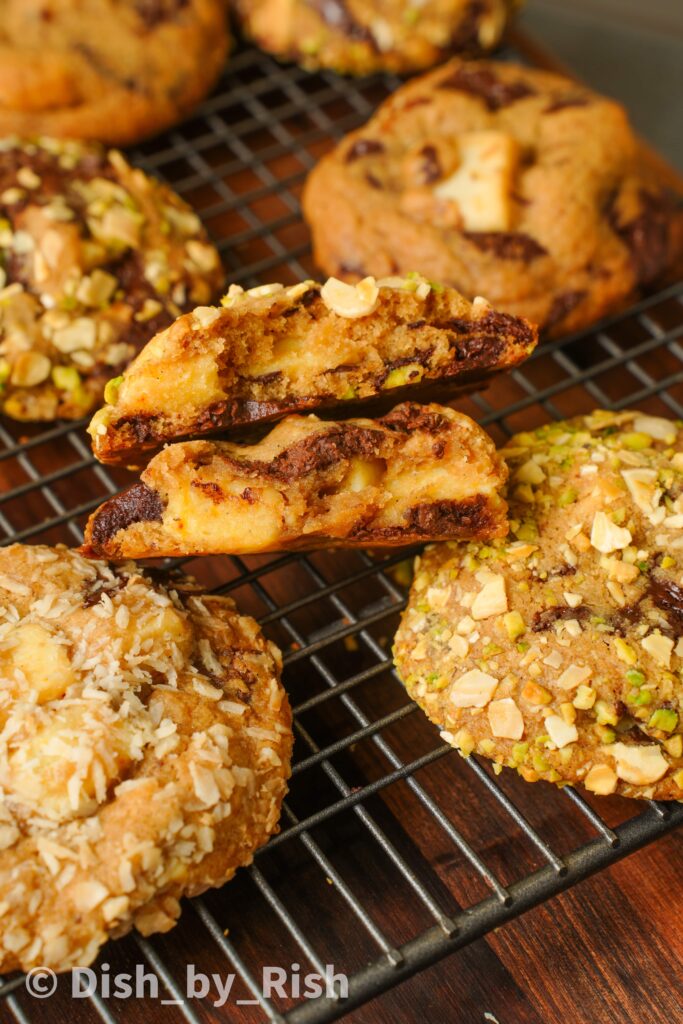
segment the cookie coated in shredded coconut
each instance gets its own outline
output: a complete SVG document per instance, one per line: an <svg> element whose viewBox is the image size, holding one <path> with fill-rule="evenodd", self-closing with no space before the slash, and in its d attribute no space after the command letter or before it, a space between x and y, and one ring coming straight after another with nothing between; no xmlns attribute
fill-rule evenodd
<svg viewBox="0 0 683 1024"><path fill-rule="evenodd" d="M167 576L161 583L129 562L115 567L86 559L68 548L13 545L0 553L0 972L43 965L58 971L90 964L107 938L124 934L134 926L145 935L171 928L180 914L179 898L223 884L275 831L290 769L291 713L279 679L282 658L251 618L239 615L230 599L208 595L184 576Z"/></svg>

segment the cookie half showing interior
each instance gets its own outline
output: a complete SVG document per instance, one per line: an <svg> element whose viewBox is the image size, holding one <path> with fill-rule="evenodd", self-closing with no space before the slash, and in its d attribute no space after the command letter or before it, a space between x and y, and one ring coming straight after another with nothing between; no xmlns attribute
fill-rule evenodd
<svg viewBox="0 0 683 1024"><path fill-rule="evenodd" d="M130 563L113 568L67 549L15 545L0 552L0 972L43 966L59 971L91 963L106 940L135 928L146 935L171 928L180 914L180 898L225 883L276 830L290 768L291 714L280 680L281 654L263 637L254 619L239 615L230 599L208 595L185 577L152 578Z"/></svg>
<svg viewBox="0 0 683 1024"><path fill-rule="evenodd" d="M193 211L168 188L129 165L121 153L94 145L45 139L30 143L11 138L0 140L0 411L19 420L51 420L57 417L81 418L100 402L106 381L125 367L153 333L169 325L182 311L213 298L223 282L219 257Z"/></svg>
<svg viewBox="0 0 683 1024"><path fill-rule="evenodd" d="M130 144L171 126L188 113L210 91L226 61L229 40L224 0L3 0L0 30L0 135L18 134L27 137L51 136L99 140L107 143Z"/></svg>
<svg viewBox="0 0 683 1024"><path fill-rule="evenodd" d="M442 735L465 755L475 752L516 770L526 779L583 786L593 794L683 800L683 423L641 413L596 413L514 436L501 453L509 466L510 537L485 544L453 544L430 547L417 565L409 602L395 641L396 664L410 695L443 731Z"/></svg>
<svg viewBox="0 0 683 1024"><path fill-rule="evenodd" d="M239 434L295 411L385 413L402 399L451 398L460 391L484 384L494 374L517 366L532 352L538 336L534 327L522 319L495 312L481 297L470 303L452 289L431 283L415 274L405 278L367 279L354 287L332 279L321 285L309 281L287 288L275 283L245 291L232 285L222 308L198 308L152 339L120 379L111 381L104 396L110 403L97 412L89 428L96 457L103 462L137 464L166 442L220 431Z"/></svg>
<svg viewBox="0 0 683 1024"><path fill-rule="evenodd" d="M680 182L646 156L621 106L566 78L506 62L453 60L430 74L411 80L388 98L364 127L348 135L310 174L304 191L304 212L312 230L316 263L324 272L351 281L371 275L400 274L411 268L453 287L469 298L483 293L496 309L528 318L551 336L582 328L630 300L641 287L661 280L683 254L683 207L680 202Z"/></svg>
<svg viewBox="0 0 683 1024"><path fill-rule="evenodd" d="M510 17L519 4L516 0L420 0L408 4L403 0L237 0L235 7L246 31L263 49L284 59L296 61L307 69L330 68L339 72L362 75L377 71L408 72L427 68L456 53L476 54L491 50L499 43Z"/></svg>
<svg viewBox="0 0 683 1024"><path fill-rule="evenodd" d="M114 558L221 553L239 554L322 547L397 546L430 539L500 536L507 531L506 505L499 493L507 474L490 438L469 418L448 408L404 403L383 418L327 422L310 417L289 416L255 446L241 446L228 442L195 441L171 445L155 457L143 472L140 483L106 502L90 517L86 532L86 549Z"/></svg>

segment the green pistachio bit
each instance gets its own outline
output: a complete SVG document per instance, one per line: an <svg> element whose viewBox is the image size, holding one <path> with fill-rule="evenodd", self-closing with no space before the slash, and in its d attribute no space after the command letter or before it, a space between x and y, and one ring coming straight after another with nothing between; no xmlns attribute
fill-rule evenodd
<svg viewBox="0 0 683 1024"><path fill-rule="evenodd" d="M630 450L641 450L651 447L653 438L649 435L641 432L632 432L622 435L621 442L623 446Z"/></svg>
<svg viewBox="0 0 683 1024"><path fill-rule="evenodd" d="M613 729L608 728L604 726L601 726L599 732L600 739L601 743L608 745L614 743L616 739L616 734Z"/></svg>
<svg viewBox="0 0 683 1024"><path fill-rule="evenodd" d="M419 364L415 363L411 363L393 369L389 372L383 383L382 388L385 390L404 386L410 383L416 383L420 381L424 374L424 368Z"/></svg>
<svg viewBox="0 0 683 1024"><path fill-rule="evenodd" d="M526 641L521 641L516 644L516 649L521 653L525 653L529 648L530 644Z"/></svg>
<svg viewBox="0 0 683 1024"><path fill-rule="evenodd" d="M73 367L59 366L53 366L51 374L53 382L60 390L71 392L76 392L80 390L81 386L81 378L77 369Z"/></svg>
<svg viewBox="0 0 683 1024"><path fill-rule="evenodd" d="M521 615L518 611L513 611L505 614L503 620L508 637L512 641L523 635L526 629L525 623Z"/></svg>
<svg viewBox="0 0 683 1024"><path fill-rule="evenodd" d="M549 763L545 757L539 752L534 752L532 759L532 763L535 770L540 773L548 771L550 767Z"/></svg>
<svg viewBox="0 0 683 1024"><path fill-rule="evenodd" d="M438 691L442 690L447 686L449 682L448 678L438 673L432 673L427 676L426 680L428 688L433 691Z"/></svg>
<svg viewBox="0 0 683 1024"><path fill-rule="evenodd" d="M418 22L420 15L419 8L413 7L406 10L403 15L403 20L406 25L410 26L414 26Z"/></svg>
<svg viewBox="0 0 683 1024"><path fill-rule="evenodd" d="M678 723L678 714L674 711L670 709L659 708L653 712L648 722L649 727L666 732L673 732Z"/></svg>
<svg viewBox="0 0 683 1024"><path fill-rule="evenodd" d="M633 687L640 687L645 681L645 675L639 670L635 669L631 669L626 672L626 679Z"/></svg>
<svg viewBox="0 0 683 1024"><path fill-rule="evenodd" d="M107 404L115 404L117 400L120 386L123 380L123 376L122 375L109 380L105 387L104 394L104 399Z"/></svg>
<svg viewBox="0 0 683 1024"><path fill-rule="evenodd" d="M662 569L667 569L672 567L675 565L675 561L672 557L667 555L662 559L661 566Z"/></svg>
<svg viewBox="0 0 683 1024"><path fill-rule="evenodd" d="M357 397L357 391L353 386L348 386L341 396L340 396L342 400L349 400L353 399Z"/></svg>
<svg viewBox="0 0 683 1024"><path fill-rule="evenodd" d="M653 696L652 691L641 689L634 698L633 703L637 706L643 706L650 705L653 700Z"/></svg>
<svg viewBox="0 0 683 1024"><path fill-rule="evenodd" d="M559 495L557 505L561 508L565 507L575 502L578 496L578 493L574 487L570 487L566 489Z"/></svg>
<svg viewBox="0 0 683 1024"><path fill-rule="evenodd" d="M0 361L0 384L4 384L9 379L11 372L11 368L10 364L7 359L2 358Z"/></svg>
<svg viewBox="0 0 683 1024"><path fill-rule="evenodd" d="M512 748L512 756L515 763L519 764L523 763L527 755L529 748L529 742L516 742Z"/></svg>
<svg viewBox="0 0 683 1024"><path fill-rule="evenodd" d="M517 529L517 539L525 541L531 541L538 538L538 530L536 524L532 522L525 522Z"/></svg>
<svg viewBox="0 0 683 1024"><path fill-rule="evenodd" d="M494 641L485 645L483 649L483 655L486 657L492 657L502 652L503 649L497 644Z"/></svg>
<svg viewBox="0 0 683 1024"><path fill-rule="evenodd" d="M596 719L600 725L617 725L619 720L618 716L614 707L604 700L599 700L594 704Z"/></svg>

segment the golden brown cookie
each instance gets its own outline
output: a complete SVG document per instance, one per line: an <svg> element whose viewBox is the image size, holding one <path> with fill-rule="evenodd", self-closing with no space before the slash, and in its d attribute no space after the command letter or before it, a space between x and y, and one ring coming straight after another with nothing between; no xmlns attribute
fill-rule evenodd
<svg viewBox="0 0 683 1024"><path fill-rule="evenodd" d="M132 466L165 443L218 430L239 433L293 412L330 410L352 415L362 411L386 411L403 398L447 397L485 382L494 373L515 367L529 355L536 342L536 328L520 319L497 313L481 298L472 305L456 292L413 275L407 278L369 279L354 287L333 279L321 286L309 280L285 289L281 284L260 286L245 292L233 284L220 309L202 307L183 317L151 341L123 376L109 383L105 396L109 404L95 414L89 430L98 460Z"/></svg>
<svg viewBox="0 0 683 1024"><path fill-rule="evenodd" d="M210 244L197 216L167 187L130 166L119 151L107 151L94 144L48 140L22 142L11 138L0 141L0 410L19 420L45 420L82 417L100 402L106 380L123 369L148 338L188 308L213 298L223 279L218 254Z"/></svg>
<svg viewBox="0 0 683 1024"><path fill-rule="evenodd" d="M222 553L246 553L326 547L376 547L403 545L429 539L499 536L507 531L506 506L499 493L507 474L490 438L469 418L448 408L405 403L378 420L356 419L336 423L292 415L281 422L256 446L204 441L171 444L156 456L141 475L142 482L104 503L90 518L86 531L86 550L115 558Z"/></svg>
<svg viewBox="0 0 683 1024"><path fill-rule="evenodd" d="M45 135L128 144L165 129L184 117L210 91L224 64L229 46L224 0L2 0L0 27L0 134L15 134L27 137Z"/></svg>
<svg viewBox="0 0 683 1024"><path fill-rule="evenodd" d="M469 298L483 294L496 309L526 317L552 336L581 328L626 302L641 286L655 283L683 252L683 210L635 138L622 107L565 78L509 63L453 61L432 73L407 83L385 102L365 127L349 135L307 178L303 209L312 229L316 262L324 272L352 281L370 274L381 276L415 270L455 288Z"/></svg>
<svg viewBox="0 0 683 1024"><path fill-rule="evenodd" d="M465 755L476 752L517 770L528 782L542 779L561 784L579 784L595 794L683 800L683 423L643 414L597 412L513 437L501 452L509 467L510 537L487 544L452 544L430 547L418 563L408 606L395 640L396 664L410 694L443 731L442 735Z"/></svg>
<svg viewBox="0 0 683 1024"><path fill-rule="evenodd" d="M289 767L292 740L290 707L279 681L280 652L264 639L254 619L238 615L229 599L207 595L181 575L157 582L130 563L113 568L67 549L15 545L0 552L0 972L46 966L58 971L89 964L107 939L136 928L144 934L171 929L180 913L179 899L225 883L276 830Z"/></svg>
<svg viewBox="0 0 683 1024"><path fill-rule="evenodd" d="M497 45L514 10L520 5L517 0L362 0L236 0L236 10L246 30L262 48L280 57L296 61L308 69L327 67L342 73L365 74L376 71L408 72L427 68L456 53L481 53L492 49Z"/></svg>

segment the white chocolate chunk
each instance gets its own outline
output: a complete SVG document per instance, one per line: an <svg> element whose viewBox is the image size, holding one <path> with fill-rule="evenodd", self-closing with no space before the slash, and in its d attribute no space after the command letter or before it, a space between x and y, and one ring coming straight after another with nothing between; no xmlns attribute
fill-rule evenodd
<svg viewBox="0 0 683 1024"><path fill-rule="evenodd" d="M458 138L460 163L455 173L436 187L435 193L438 198L456 202L466 231L506 231L511 227L512 217L511 192L519 155L517 142L510 134L498 131L465 132Z"/></svg>

